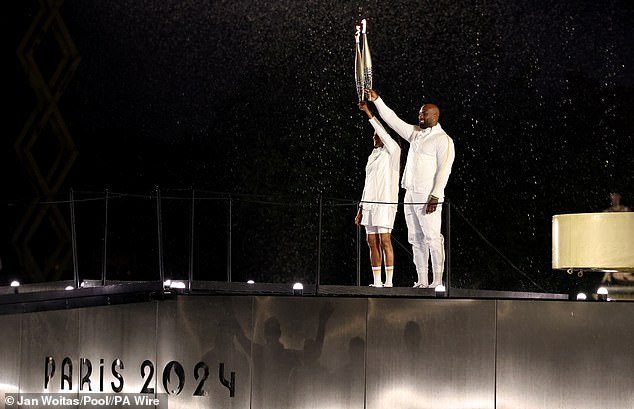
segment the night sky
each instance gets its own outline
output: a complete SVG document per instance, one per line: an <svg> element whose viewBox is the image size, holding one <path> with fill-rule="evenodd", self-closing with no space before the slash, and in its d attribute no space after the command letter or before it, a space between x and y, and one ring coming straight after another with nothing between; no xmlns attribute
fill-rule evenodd
<svg viewBox="0 0 634 409"><path fill-rule="evenodd" d="M234 196L232 265L234 280L284 281L311 277L315 269L320 193L324 204L321 264L323 284L352 284L356 273L355 201L362 195L365 162L372 148L372 128L358 109L354 81L354 27L360 16L368 18L368 35L374 67L374 88L402 119L414 124L422 102L435 102L441 109L440 123L456 144L456 158L445 196L452 203L451 259L454 284L461 287L539 291L569 291L578 278L551 270L551 217L556 214L600 211L609 206L608 192L621 191L626 204L634 205L634 29L634 3L628 0L607 2L579 0L547 3L534 1L276 1L66 0L59 11L81 59L58 101L59 109L77 150L77 157L54 197L65 201L71 188L81 197L104 191L149 194L157 187L176 204L164 206L165 238L166 269L177 274L187 268L186 250L170 257L171 248L187 247L188 206L177 200L193 187L208 199L196 212L202 244L195 249L196 272L199 279L221 279L226 270L226 209L211 198ZM37 101L15 51L39 7L36 2L24 2L8 12L11 43L6 55L10 63L10 113L1 148L4 204L2 249L3 273L26 275L24 263L10 243L27 208L25 199L48 200L12 147ZM99 264L98 209L77 214L78 229L96 237L79 242L82 273L95 276ZM395 227L397 267L395 284L409 286L415 277L401 208ZM143 230L140 215L157 210L143 197L139 209L118 215L115 208L108 222ZM35 53L43 71L58 59L58 52L46 50L46 40ZM133 253L141 241L121 227L120 252ZM46 279L68 277L68 261L56 272L44 272ZM366 249L362 242L362 284L369 279ZM55 149L40 147L40 159L54 164L48 153ZM142 251L151 261L156 250L150 243ZM140 256L134 265L133 276L146 259ZM147 231L157 232L150 220Z"/></svg>

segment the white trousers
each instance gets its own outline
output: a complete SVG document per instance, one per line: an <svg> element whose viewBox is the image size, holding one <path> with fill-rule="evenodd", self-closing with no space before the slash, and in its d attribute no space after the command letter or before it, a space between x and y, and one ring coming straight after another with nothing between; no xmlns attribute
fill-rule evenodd
<svg viewBox="0 0 634 409"><path fill-rule="evenodd" d="M407 190L404 199L404 211L408 232L408 241L412 245L413 259L419 279L419 283L427 284L428 276L428 266L430 255L432 263L432 270L434 274L433 281L434 285L439 285L442 281L445 257L444 250L444 238L441 233L442 213L442 206L440 203L432 214L426 214L426 204L411 205L407 203L426 203L430 194L424 194L412 192Z"/></svg>

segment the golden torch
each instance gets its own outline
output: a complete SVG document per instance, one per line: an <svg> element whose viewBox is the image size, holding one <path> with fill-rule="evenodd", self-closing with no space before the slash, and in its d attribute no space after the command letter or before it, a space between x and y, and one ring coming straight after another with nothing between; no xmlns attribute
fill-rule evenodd
<svg viewBox="0 0 634 409"><path fill-rule="evenodd" d="M364 101L364 67L363 60L360 47L360 43L361 27L356 25L355 40L356 49L355 62L355 74L356 88L358 96L359 101Z"/></svg>
<svg viewBox="0 0 634 409"><path fill-rule="evenodd" d="M366 28L367 23L365 18L361 22L362 26L363 44L363 55L362 59L363 67L363 77L364 89L372 89L372 63L370 49L367 37Z"/></svg>

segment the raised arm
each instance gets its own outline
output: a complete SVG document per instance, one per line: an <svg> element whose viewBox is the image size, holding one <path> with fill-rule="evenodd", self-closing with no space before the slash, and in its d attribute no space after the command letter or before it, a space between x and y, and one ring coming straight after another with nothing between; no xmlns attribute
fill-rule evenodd
<svg viewBox="0 0 634 409"><path fill-rule="evenodd" d="M323 348L325 334L325 329L327 322L330 318L334 312L334 308L330 302L326 302L322 308L319 313L319 319L317 333L315 338L315 342L320 355Z"/></svg>
<svg viewBox="0 0 634 409"><path fill-rule="evenodd" d="M383 143L387 151L391 154L400 154L400 147L396 141L394 141L377 118L373 116L369 121L373 127L376 133L379 137Z"/></svg>
<svg viewBox="0 0 634 409"><path fill-rule="evenodd" d="M366 94L367 98L374 103L381 117L389 127L396 131L402 138L409 142L411 138L412 134L415 130L415 126L407 123L398 117L393 110L388 107L387 106L376 92L372 89L367 89Z"/></svg>
<svg viewBox="0 0 634 409"><path fill-rule="evenodd" d="M390 154L400 153L400 147L397 142L392 139L378 119L374 116L370 109L365 101L361 101L358 105L361 110L365 112L369 119L370 124L372 125L377 135L378 135L386 149Z"/></svg>

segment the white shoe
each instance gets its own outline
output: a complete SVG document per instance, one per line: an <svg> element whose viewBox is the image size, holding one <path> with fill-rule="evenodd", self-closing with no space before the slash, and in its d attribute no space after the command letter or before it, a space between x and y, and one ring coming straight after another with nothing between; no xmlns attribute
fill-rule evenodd
<svg viewBox="0 0 634 409"><path fill-rule="evenodd" d="M383 287L388 288L392 288L393 286L393 284L391 283L387 283L383 284Z"/></svg>
<svg viewBox="0 0 634 409"><path fill-rule="evenodd" d="M369 285L370 287L381 288L383 287L383 284L381 283L377 283L379 284L371 284Z"/></svg>

